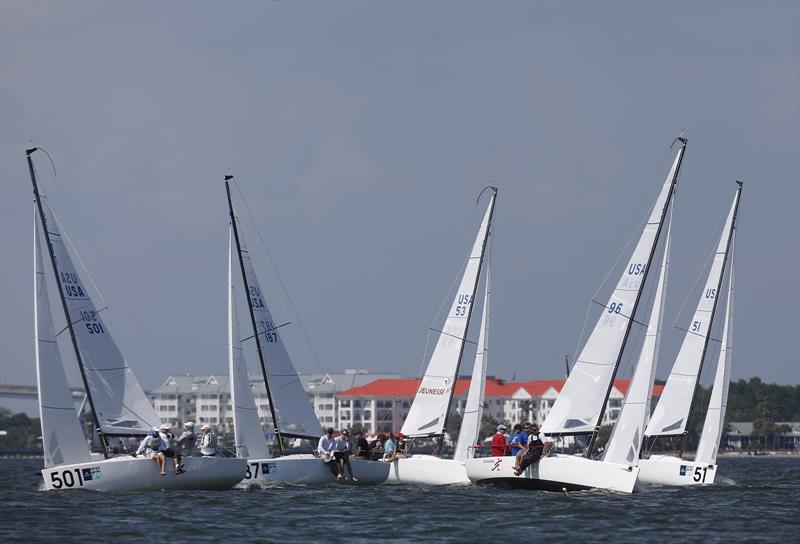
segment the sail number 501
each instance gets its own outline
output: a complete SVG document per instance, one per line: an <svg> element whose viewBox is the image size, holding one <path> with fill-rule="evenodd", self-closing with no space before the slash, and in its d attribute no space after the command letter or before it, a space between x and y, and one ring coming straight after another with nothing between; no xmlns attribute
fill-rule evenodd
<svg viewBox="0 0 800 544"><path fill-rule="evenodd" d="M51 484L54 489L80 487L84 486L84 481L81 469L76 469L70 470L65 470L61 472L55 471L50 473Z"/></svg>

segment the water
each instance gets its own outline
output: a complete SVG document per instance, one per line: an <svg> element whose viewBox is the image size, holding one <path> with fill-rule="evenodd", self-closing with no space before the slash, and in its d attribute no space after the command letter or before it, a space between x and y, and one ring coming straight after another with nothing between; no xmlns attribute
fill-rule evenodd
<svg viewBox="0 0 800 544"><path fill-rule="evenodd" d="M639 494L625 495L594 491L576 492L567 496L544 492L495 490L488 488L390 485L362 488L332 484L322 488L284 486L261 490L233 490L225 492L162 492L109 494L86 491L42 492L39 460L0 460L0 477L3 483L0 508L0 538L3 542L40 541L127 542L169 544L173 542L320 542L379 542L385 539L436 542L548 542L726 542L800 542L800 459L752 458L725 458L720 461L717 486L683 488L651 488Z"/></svg>

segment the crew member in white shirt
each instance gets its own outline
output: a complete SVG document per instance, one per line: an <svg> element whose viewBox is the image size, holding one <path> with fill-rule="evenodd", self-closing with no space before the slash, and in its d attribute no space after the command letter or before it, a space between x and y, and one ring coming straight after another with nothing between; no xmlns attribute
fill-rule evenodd
<svg viewBox="0 0 800 544"><path fill-rule="evenodd" d="M335 476L339 476L338 462L334 462L334 454L336 446L336 441L333 436L334 430L330 427L326 429L326 434L320 437L317 449L317 453Z"/></svg>
<svg viewBox="0 0 800 544"><path fill-rule="evenodd" d="M210 425L206 424L201 427L202 434L200 444L200 452L202 456L216 456L217 436L213 433Z"/></svg>

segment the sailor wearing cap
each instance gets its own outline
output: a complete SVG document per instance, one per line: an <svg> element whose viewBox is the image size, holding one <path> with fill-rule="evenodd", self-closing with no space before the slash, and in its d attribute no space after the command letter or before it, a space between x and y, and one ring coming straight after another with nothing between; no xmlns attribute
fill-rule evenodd
<svg viewBox="0 0 800 544"><path fill-rule="evenodd" d="M176 454L175 458L176 474L184 473L184 467L181 461L184 456L193 456L195 445L197 438L193 430L194 426L193 422L189 421L184 424L184 431L178 438L176 442Z"/></svg>
<svg viewBox="0 0 800 544"><path fill-rule="evenodd" d="M507 429L506 425L502 424L497 425L495 436L493 435L491 443L491 455L499 457L506 455L506 439L505 432Z"/></svg>
<svg viewBox="0 0 800 544"><path fill-rule="evenodd" d="M212 457L216 455L217 441L217 436L213 433L210 425L204 424L201 428L202 434L200 444L200 452L203 457Z"/></svg>

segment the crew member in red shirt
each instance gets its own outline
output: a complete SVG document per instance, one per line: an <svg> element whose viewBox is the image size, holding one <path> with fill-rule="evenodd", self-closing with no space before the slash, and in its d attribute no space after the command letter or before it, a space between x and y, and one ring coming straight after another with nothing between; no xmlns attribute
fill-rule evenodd
<svg viewBox="0 0 800 544"><path fill-rule="evenodd" d="M506 438L504 433L507 429L506 425L500 424L497 427L497 432L493 435L491 443L491 455L500 457L506 455Z"/></svg>

